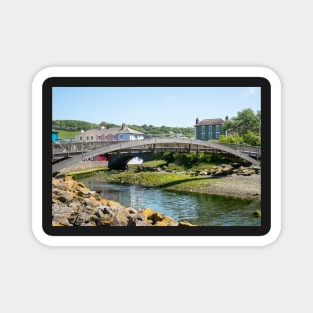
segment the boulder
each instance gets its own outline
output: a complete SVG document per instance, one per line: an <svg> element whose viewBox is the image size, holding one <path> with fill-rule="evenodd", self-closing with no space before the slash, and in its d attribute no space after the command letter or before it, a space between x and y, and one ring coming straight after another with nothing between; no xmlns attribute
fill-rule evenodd
<svg viewBox="0 0 313 313"><path fill-rule="evenodd" d="M187 221L179 221L178 224L178 226L196 226Z"/></svg>
<svg viewBox="0 0 313 313"><path fill-rule="evenodd" d="M128 220L125 215L124 215L120 213L119 213L115 215L112 222L109 224L112 226L127 226L128 224Z"/></svg>
<svg viewBox="0 0 313 313"><path fill-rule="evenodd" d="M135 217L130 217L132 218L129 218L127 226L152 226L152 224L145 221L139 220Z"/></svg>

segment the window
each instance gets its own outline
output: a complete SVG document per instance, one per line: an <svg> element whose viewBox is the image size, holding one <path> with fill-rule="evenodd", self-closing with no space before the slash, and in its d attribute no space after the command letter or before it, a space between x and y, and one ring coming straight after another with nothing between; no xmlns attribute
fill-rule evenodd
<svg viewBox="0 0 313 313"><path fill-rule="evenodd" d="M87 142L89 140L89 136L87 136L86 138Z"/></svg>
<svg viewBox="0 0 313 313"><path fill-rule="evenodd" d="M213 138L212 127L212 125L210 125L208 131L208 138L211 139Z"/></svg>
<svg viewBox="0 0 313 313"><path fill-rule="evenodd" d="M101 140L101 135L98 135L98 140Z"/></svg>
<svg viewBox="0 0 313 313"><path fill-rule="evenodd" d="M201 139L204 140L205 140L205 126L201 126Z"/></svg>
<svg viewBox="0 0 313 313"><path fill-rule="evenodd" d="M91 140L93 140L93 136L91 136Z"/></svg>
<svg viewBox="0 0 313 313"><path fill-rule="evenodd" d="M81 137L80 135L79 140L82 141L82 136Z"/></svg>
<svg viewBox="0 0 313 313"><path fill-rule="evenodd" d="M220 135L220 133L218 132L216 132L216 139L219 139Z"/></svg>
<svg viewBox="0 0 313 313"><path fill-rule="evenodd" d="M220 125L216 125L216 132L219 132L220 130Z"/></svg>

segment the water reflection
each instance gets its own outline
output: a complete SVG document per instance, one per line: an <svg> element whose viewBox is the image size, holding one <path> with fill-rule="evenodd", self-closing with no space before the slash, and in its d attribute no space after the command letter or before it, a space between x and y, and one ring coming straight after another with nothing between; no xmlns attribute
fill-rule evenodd
<svg viewBox="0 0 313 313"><path fill-rule="evenodd" d="M253 212L260 209L260 200L256 200L238 199L230 197L202 194L198 194L168 191L156 188L149 188L133 185L110 184L93 177L89 177L84 179L80 179L86 186L100 194L102 198L118 202L127 207L132 207L136 209L149 207L166 215L170 216L176 220L187 220L196 225L217 226L260 226L260 218L253 217Z"/></svg>

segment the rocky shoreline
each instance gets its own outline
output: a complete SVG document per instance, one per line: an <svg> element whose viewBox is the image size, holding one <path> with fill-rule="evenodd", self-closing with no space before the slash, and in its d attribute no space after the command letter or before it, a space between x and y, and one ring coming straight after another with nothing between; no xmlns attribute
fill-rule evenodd
<svg viewBox="0 0 313 313"><path fill-rule="evenodd" d="M210 170L188 171L177 172L173 170L169 170L166 166L158 167L147 167L139 166L132 171L128 173L128 171L121 173L111 177L107 175L103 177L110 182L117 183L138 185L149 187L155 187L175 191L211 194L227 196L239 198L246 198L261 199L261 167L253 165L246 167L234 163L231 165L224 164L212 167ZM147 172L153 173L153 177L149 176ZM179 183L180 179L184 183ZM178 183L173 183L178 180Z"/></svg>
<svg viewBox="0 0 313 313"><path fill-rule="evenodd" d="M210 186L206 186L198 189L197 192L202 193L206 193L211 194L228 196L240 198L248 198L261 199L261 176L257 174L252 174L248 176L241 176L232 174L234 175L219 178L212 184Z"/></svg>
<svg viewBox="0 0 313 313"><path fill-rule="evenodd" d="M101 198L98 193L92 191L83 184L72 179L70 176L61 175L52 179L52 226L195 226L187 221L176 221L170 217L154 211L150 208L146 208L137 210L133 208L126 208L119 203Z"/></svg>

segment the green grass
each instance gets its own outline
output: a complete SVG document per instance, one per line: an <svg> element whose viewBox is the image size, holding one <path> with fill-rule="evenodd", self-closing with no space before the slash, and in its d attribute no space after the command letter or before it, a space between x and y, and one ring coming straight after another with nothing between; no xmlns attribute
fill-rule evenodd
<svg viewBox="0 0 313 313"><path fill-rule="evenodd" d="M144 167L161 167L167 164L166 161L162 160L155 160L151 161L145 162L141 165Z"/></svg>
<svg viewBox="0 0 313 313"><path fill-rule="evenodd" d="M87 177L93 176L94 174L101 173L109 170L108 169L107 167L93 169L83 170L85 171L72 172L68 174L67 175L72 177L74 180L77 179Z"/></svg>
<svg viewBox="0 0 313 313"><path fill-rule="evenodd" d="M194 176L192 172L179 172L175 173L167 172L139 172L137 173L132 170L122 172L105 172L98 174L107 181L112 183L131 184L135 184L147 187L156 187L171 190L184 191L189 192L193 192L197 191L201 192L201 188L204 188L214 183L214 179L208 178L209 177Z"/></svg>
<svg viewBox="0 0 313 313"><path fill-rule="evenodd" d="M68 131L60 130L59 132L58 130L58 135L59 139L75 139L75 135L79 134L81 132L79 131Z"/></svg>

